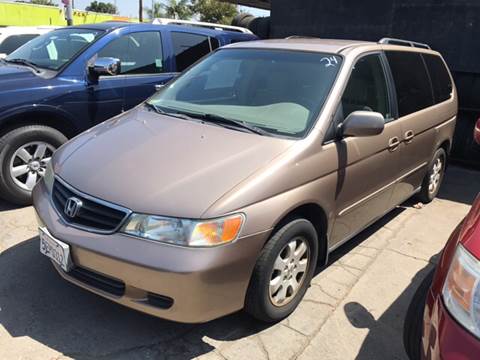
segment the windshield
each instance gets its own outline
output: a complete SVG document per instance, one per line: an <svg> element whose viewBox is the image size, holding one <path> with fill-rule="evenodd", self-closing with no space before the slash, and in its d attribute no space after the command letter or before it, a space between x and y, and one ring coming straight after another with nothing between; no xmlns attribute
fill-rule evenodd
<svg viewBox="0 0 480 360"><path fill-rule="evenodd" d="M241 122L273 134L295 137L303 137L312 126L329 93L340 67L341 57L329 54L293 51L256 49L224 49L213 54L193 67L149 100L149 104L153 105L165 112L173 112L203 115L207 114L212 121L221 117Z"/></svg>
<svg viewBox="0 0 480 360"><path fill-rule="evenodd" d="M80 29L71 28L69 29L61 29L50 32L35 38L11 53L6 59L6 61L25 60L39 67L53 70L57 70L70 61L81 51L94 41L103 32L98 30Z"/></svg>

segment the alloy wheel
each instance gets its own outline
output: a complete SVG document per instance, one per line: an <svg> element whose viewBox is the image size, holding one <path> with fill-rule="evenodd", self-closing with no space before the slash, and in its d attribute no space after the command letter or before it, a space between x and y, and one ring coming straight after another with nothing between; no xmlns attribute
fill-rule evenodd
<svg viewBox="0 0 480 360"><path fill-rule="evenodd" d="M24 190L31 191L35 185L45 173L46 167L55 149L53 146L45 142L38 141L36 142L31 142L23 145L15 151L11 159L9 168L10 176L15 184Z"/></svg>
<svg viewBox="0 0 480 360"><path fill-rule="evenodd" d="M305 278L309 266L310 252L310 247L308 242L302 237L297 237L286 244L275 260L272 273L270 278L269 291L270 300L274 306L284 306L294 299L301 287Z"/></svg>
<svg viewBox="0 0 480 360"><path fill-rule="evenodd" d="M435 162L432 169L429 179L429 182L428 189L430 193L434 193L438 188L439 187L442 175L443 167L443 162L441 158L442 157L438 157Z"/></svg>

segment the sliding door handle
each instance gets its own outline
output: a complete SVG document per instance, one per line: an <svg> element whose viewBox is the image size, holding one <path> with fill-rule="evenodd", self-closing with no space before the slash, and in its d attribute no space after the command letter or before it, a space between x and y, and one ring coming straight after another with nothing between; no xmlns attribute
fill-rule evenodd
<svg viewBox="0 0 480 360"><path fill-rule="evenodd" d="M404 136L404 140L406 143L410 143L414 137L415 135L413 130L409 130L407 131L406 131Z"/></svg>
<svg viewBox="0 0 480 360"><path fill-rule="evenodd" d="M390 138L388 144L388 148L390 151L394 151L399 147L400 143L400 141L398 137L392 137L394 138Z"/></svg>

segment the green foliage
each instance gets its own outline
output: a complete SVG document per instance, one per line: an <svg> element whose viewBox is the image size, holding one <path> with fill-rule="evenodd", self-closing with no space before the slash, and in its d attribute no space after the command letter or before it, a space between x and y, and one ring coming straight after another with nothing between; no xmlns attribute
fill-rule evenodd
<svg viewBox="0 0 480 360"><path fill-rule="evenodd" d="M88 11L96 12L100 13L117 14L117 10L116 6L110 3L106 3L99 1L92 1L89 6L87 6L85 10Z"/></svg>
<svg viewBox="0 0 480 360"><path fill-rule="evenodd" d="M166 4L161 5L165 11L166 18L180 19L184 19L182 20L189 19L192 15L192 11L189 5L189 0L167 0Z"/></svg>
<svg viewBox="0 0 480 360"><path fill-rule="evenodd" d="M34 4L40 5L53 6L57 6L56 4L51 1L53 0L31 0L31 3Z"/></svg>
<svg viewBox="0 0 480 360"><path fill-rule="evenodd" d="M201 21L224 24L231 24L232 19L238 14L238 8L233 4L227 3L216 0L192 0L191 8L194 13L198 14Z"/></svg>
<svg viewBox="0 0 480 360"><path fill-rule="evenodd" d="M158 2L154 2L153 4L153 8L146 8L146 11L147 15L150 19L166 17L163 11L163 6L162 4Z"/></svg>

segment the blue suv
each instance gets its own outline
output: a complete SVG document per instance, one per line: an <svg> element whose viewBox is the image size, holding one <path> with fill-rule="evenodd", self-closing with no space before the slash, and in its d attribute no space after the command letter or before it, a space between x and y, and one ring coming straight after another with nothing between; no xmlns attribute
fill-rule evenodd
<svg viewBox="0 0 480 360"><path fill-rule="evenodd" d="M221 46L235 42L257 39L254 35L240 32L216 30L190 26L119 23L110 22L100 24L69 27L56 30L36 38L12 53L5 59L0 61L0 196L6 200L20 205L29 204L31 200L31 191L36 183L42 176L53 152L68 139L100 122L112 117L137 105L153 94L161 86L200 58Z"/></svg>

